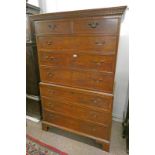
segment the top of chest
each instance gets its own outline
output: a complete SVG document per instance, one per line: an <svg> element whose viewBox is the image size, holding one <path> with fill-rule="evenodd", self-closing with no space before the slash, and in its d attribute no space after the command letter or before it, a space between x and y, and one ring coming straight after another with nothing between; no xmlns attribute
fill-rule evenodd
<svg viewBox="0 0 155 155"><path fill-rule="evenodd" d="M56 13L52 13L36 15L30 17L30 21L34 22L35 29L35 33L36 35L49 34L111 34L113 35L118 34L120 21L121 17L123 14L126 8L126 6L120 6L122 7L117 7L98 9L85 10L77 11L62 12Z"/></svg>

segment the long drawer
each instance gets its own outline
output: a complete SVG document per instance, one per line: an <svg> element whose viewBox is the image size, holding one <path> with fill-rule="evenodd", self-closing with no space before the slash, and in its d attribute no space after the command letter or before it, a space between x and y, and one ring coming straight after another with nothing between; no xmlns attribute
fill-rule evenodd
<svg viewBox="0 0 155 155"><path fill-rule="evenodd" d="M111 95L95 92L83 90L84 89L76 89L74 88L57 85L50 84L40 83L40 90L41 96L43 96L47 97L56 101L62 101L65 103L77 104L83 106L88 107L92 109L96 109L95 108L102 110L111 112L113 99L113 96Z"/></svg>
<svg viewBox="0 0 155 155"><path fill-rule="evenodd" d="M115 55L106 55L90 54L82 52L74 51L76 52L60 52L54 51L48 52L44 51L40 51L39 54L40 65L55 66L56 68L56 66L61 68L61 67L85 69L87 70L87 69L103 71L108 72L114 72L115 66Z"/></svg>
<svg viewBox="0 0 155 155"><path fill-rule="evenodd" d="M43 107L43 109L45 109L59 113L76 118L78 118L84 120L88 120L94 122L105 124L107 124L111 123L111 113L107 111L98 110L94 110L90 108L86 108L76 104L63 101L55 101L55 99L50 99L46 97L42 97L41 99Z"/></svg>
<svg viewBox="0 0 155 155"><path fill-rule="evenodd" d="M73 129L73 130L88 134L89 135L90 135L101 138L108 140L109 140L110 136L109 135L109 126L103 125L96 125L96 124L85 121L81 121L77 119L76 119L66 116L51 112L50 112L46 110L46 112L44 109L43 114L43 120L50 123L54 124L71 129Z"/></svg>
<svg viewBox="0 0 155 155"><path fill-rule="evenodd" d="M82 50L97 50L109 52L114 51L116 51L116 45L117 41L116 36L81 36L83 37L76 36L78 37L70 36L39 36L41 37L37 37L37 46L39 50L43 50L41 49L48 50L54 50L52 49L59 50L63 49Z"/></svg>
<svg viewBox="0 0 155 155"><path fill-rule="evenodd" d="M87 70L67 69L63 69L55 67L44 66L40 66L40 73L41 81L43 82L52 83L69 86L80 88L89 89L94 90L103 91L107 93L111 93L113 92L113 88L114 74L110 73L86 71Z"/></svg>

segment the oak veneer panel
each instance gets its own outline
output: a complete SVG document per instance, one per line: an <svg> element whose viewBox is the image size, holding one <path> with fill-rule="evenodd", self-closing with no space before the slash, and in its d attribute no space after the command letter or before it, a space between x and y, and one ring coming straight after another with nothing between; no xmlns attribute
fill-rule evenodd
<svg viewBox="0 0 155 155"><path fill-rule="evenodd" d="M67 34L71 33L72 30L70 21L62 20L49 20L45 21L36 21L35 24L35 30L36 34Z"/></svg>
<svg viewBox="0 0 155 155"><path fill-rule="evenodd" d="M42 37L37 37L37 48L40 49L44 49L44 50L48 49L52 50L53 49L74 49L76 48L75 41L72 37L68 36L60 36L62 37L58 36L44 36Z"/></svg>
<svg viewBox="0 0 155 155"><path fill-rule="evenodd" d="M76 40L77 49L88 50L96 50L111 51L115 51L116 47L117 43L116 45L117 41L116 36L92 36L94 37L90 36L84 36L82 37L76 37L75 42Z"/></svg>
<svg viewBox="0 0 155 155"><path fill-rule="evenodd" d="M66 53L62 52L58 52L56 51L50 52L42 51L38 53L39 57L40 65L43 65L57 67L66 67L70 65L68 61L69 58Z"/></svg>
<svg viewBox="0 0 155 155"><path fill-rule="evenodd" d="M80 68L87 70L101 71L108 72L114 72L115 68L115 56L113 55L101 55L95 54L81 53L75 52L71 54L68 54L67 56L69 59L69 61L68 61L70 65L68 65L72 68L73 68L82 69Z"/></svg>
<svg viewBox="0 0 155 155"><path fill-rule="evenodd" d="M96 18L81 18L74 20L55 20L37 21L35 23L35 32L37 35L46 34L79 34L83 33L84 34L117 34L118 29L117 28L117 27L119 20L114 18L109 19L105 19L102 17L98 17Z"/></svg>
<svg viewBox="0 0 155 155"><path fill-rule="evenodd" d="M85 18L77 19L73 22L73 33L83 33L88 34L86 33L95 34L117 34L118 32L117 33L118 29L117 26L119 21L117 20L119 19L113 18L105 19L102 17L93 17L89 18Z"/></svg>
<svg viewBox="0 0 155 155"><path fill-rule="evenodd" d="M63 114L67 116L70 116L78 119L87 120L94 122L94 123L107 124L111 123L111 113L107 111L99 110L94 110L90 108L85 108L79 105L70 103L69 102L61 101L56 101L55 99L51 99L46 97L42 97L42 102L44 109L46 109L50 111L54 111L58 113Z"/></svg>
<svg viewBox="0 0 155 155"><path fill-rule="evenodd" d="M71 69L63 69L55 67L44 66L40 66L40 75L41 81L48 83L53 83L62 85L75 87L80 88L100 91L108 93L112 93L113 92L113 88L114 74L112 73L108 73L92 71L83 70Z"/></svg>
<svg viewBox="0 0 155 155"><path fill-rule="evenodd" d="M54 50L52 49L59 50L63 49L85 50L99 50L108 52L115 51L116 51L117 40L116 38L118 37L114 36L102 36L104 37L98 36L85 36L81 37L69 36L45 36L39 36L41 37L37 37L37 46L39 50Z"/></svg>
<svg viewBox="0 0 155 155"><path fill-rule="evenodd" d="M101 109L105 111L107 111L111 112L113 99L113 95L109 95L101 93L90 91L85 90L81 89L76 89L69 87L62 86L50 84L40 83L40 91L42 95L47 97L53 99L53 98L58 101L63 101L69 103L75 104L79 104L79 105L88 107L94 109L94 108Z"/></svg>
<svg viewBox="0 0 155 155"><path fill-rule="evenodd" d="M66 116L62 115L52 112L50 112L46 110L45 112L45 110L43 111L44 121L45 121L68 128L76 130L84 133L89 134L96 137L102 138L108 140L109 140L109 138L108 131L109 127L104 125L97 125L93 123L87 121L83 121Z"/></svg>
<svg viewBox="0 0 155 155"><path fill-rule="evenodd" d="M56 52L50 52L42 51L40 52L39 53L40 65L43 65L57 67L64 68L62 67L70 68L81 69L91 70L95 70L109 72L114 72L115 68L115 55L103 55L95 54L81 53L77 51L70 53L72 52L60 52L54 51Z"/></svg>

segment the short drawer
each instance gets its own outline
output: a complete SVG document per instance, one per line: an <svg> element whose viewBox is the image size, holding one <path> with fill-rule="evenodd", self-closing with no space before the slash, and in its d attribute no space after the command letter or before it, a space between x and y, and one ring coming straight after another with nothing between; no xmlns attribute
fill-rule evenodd
<svg viewBox="0 0 155 155"><path fill-rule="evenodd" d="M62 37L58 36L39 36L41 37L37 37L37 48L40 50L54 50L52 49L57 50L71 49L73 49L71 50L76 49L75 40L76 39L68 36L60 36Z"/></svg>
<svg viewBox="0 0 155 155"><path fill-rule="evenodd" d="M114 72L115 68L115 55L104 55L90 54L82 52L76 52L76 51L72 53L68 52L57 52L53 51L49 52L42 51L38 53L40 54L39 55L40 65L58 66L61 67L85 69L92 70L96 70L108 72Z"/></svg>
<svg viewBox="0 0 155 155"><path fill-rule="evenodd" d="M89 70L95 70L107 72L114 72L115 68L115 55L103 55L93 54L89 54L82 52L76 52L76 51L73 53L68 55L70 67L73 68Z"/></svg>
<svg viewBox="0 0 155 155"><path fill-rule="evenodd" d="M94 108L106 111L110 111L111 112L112 107L113 97L114 96L110 95L101 94L97 92L88 91L81 89L76 89L74 88L57 85L50 84L40 83L40 90L41 96L47 97L51 99L55 98L55 101L62 101L65 103L77 104L82 106L87 107L94 109Z"/></svg>
<svg viewBox="0 0 155 155"><path fill-rule="evenodd" d="M73 25L73 32L76 33L82 33L86 34L89 33L96 34L94 33L99 34L111 34L116 35L118 32L118 22L119 22L117 18L114 19L114 18L95 17L91 17L93 18L83 18L74 20Z"/></svg>
<svg viewBox="0 0 155 155"><path fill-rule="evenodd" d="M43 120L50 123L54 124L70 129L81 132L86 134L91 135L95 137L103 138L104 139L109 140L110 136L109 131L109 126L101 125L96 125L96 124L85 121L79 121L81 120L71 118L67 116L61 115L51 112L50 112L46 110L46 112L44 109L43 114Z"/></svg>
<svg viewBox="0 0 155 155"><path fill-rule="evenodd" d="M76 37L76 45L77 49L84 50L93 50L100 51L111 52L116 51L117 43L117 41L116 36L84 36L80 37Z"/></svg>
<svg viewBox="0 0 155 155"><path fill-rule="evenodd" d="M71 33L71 25L70 21L64 20L48 20L44 21L35 21L35 32L37 35L40 34L67 34Z"/></svg>
<svg viewBox="0 0 155 155"><path fill-rule="evenodd" d="M94 122L100 123L103 124L107 124L111 123L111 113L107 111L95 110L94 110L90 108L86 108L81 106L77 104L66 102L66 104L64 100L60 101L55 101L55 99L50 99L46 97L42 97L41 99L43 107L43 108L48 110L57 112L58 113L73 117L79 119L77 118L84 120L88 120Z"/></svg>
<svg viewBox="0 0 155 155"><path fill-rule="evenodd" d="M114 74L112 73L108 73L92 71L83 70L71 69L62 69L54 67L42 66L40 66L40 73L41 81L44 82L58 84L62 85L69 86L86 89L93 90L102 91L108 93L112 93L113 91Z"/></svg>
<svg viewBox="0 0 155 155"><path fill-rule="evenodd" d="M61 67L65 67L69 66L69 64L67 54L63 53L64 52L60 52L50 51L52 52L40 51L42 52L38 52L39 58L39 64L41 65L54 66Z"/></svg>
<svg viewBox="0 0 155 155"><path fill-rule="evenodd" d="M40 77L42 82L53 83L58 84L67 85L71 86L72 84L72 72L70 70L57 68L56 67L40 66Z"/></svg>

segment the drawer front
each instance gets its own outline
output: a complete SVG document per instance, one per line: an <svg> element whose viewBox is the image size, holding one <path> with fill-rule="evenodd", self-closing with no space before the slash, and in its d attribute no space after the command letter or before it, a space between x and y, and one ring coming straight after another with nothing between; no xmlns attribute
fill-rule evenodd
<svg viewBox="0 0 155 155"><path fill-rule="evenodd" d="M94 37L85 36L81 37L76 37L76 43L77 49L84 50L90 50L103 51L107 52L116 51L116 41L117 43L116 39L117 40L115 36L103 36L105 37L98 36Z"/></svg>
<svg viewBox="0 0 155 155"><path fill-rule="evenodd" d="M110 113L106 111L99 111L93 110L89 108L84 108L76 104L64 103L64 101L55 101L54 99L50 99L45 97L42 97L42 102L43 108L51 111L51 110L56 112L62 114L73 117L78 119L78 118L83 120L87 120L95 122L104 124L108 124L111 123L111 113Z"/></svg>
<svg viewBox="0 0 155 155"><path fill-rule="evenodd" d="M82 70L77 70L59 69L54 67L40 66L41 80L42 82L46 82L58 84L80 88L88 89L93 90L103 91L108 93L112 93L113 92L113 88L114 74L109 73L97 72L88 71Z"/></svg>
<svg viewBox="0 0 155 155"><path fill-rule="evenodd" d="M113 96L107 95L103 95L98 93L87 91L78 90L73 88L61 86L55 85L50 85L41 83L40 86L41 97L42 96L44 96L49 98L52 99L54 98L57 101L62 101L66 103L77 104L81 105L82 106L89 107L93 109L93 108L97 108L106 111L110 111L111 113L113 98Z"/></svg>
<svg viewBox="0 0 155 155"><path fill-rule="evenodd" d="M51 123L64 127L75 130L76 131L77 131L88 134L89 135L90 135L101 138L108 140L109 140L109 128L108 126L100 125L96 125L96 124L84 121L82 121L75 119L62 115L57 114L52 112L47 111L43 111L43 120L48 122Z"/></svg>
<svg viewBox="0 0 155 155"><path fill-rule="evenodd" d="M57 50L72 49L76 49L75 40L75 38L69 37L65 36L67 37L62 37L62 36L60 37L56 36L58 37L54 36L48 36L44 37L37 37L37 48L39 49L50 50L54 49Z"/></svg>
<svg viewBox="0 0 155 155"><path fill-rule="evenodd" d="M70 66L73 68L90 70L95 70L109 72L114 72L115 66L115 56L113 55L102 55L92 54L82 53L74 52L74 53L69 55L68 57L70 58L69 63L70 61Z"/></svg>
<svg viewBox="0 0 155 155"><path fill-rule="evenodd" d="M72 73L72 82L73 86L86 89L94 90L99 91L103 91L108 93L112 93L113 91L113 76L112 74L108 74L100 72L94 72L82 70L73 70Z"/></svg>
<svg viewBox="0 0 155 155"><path fill-rule="evenodd" d="M113 55L103 55L91 54L75 52L73 53L65 52L67 53L61 52L39 52L39 54L40 64L43 65L55 66L64 67L81 69L96 70L110 72L114 72L115 66L115 56Z"/></svg>
<svg viewBox="0 0 155 155"><path fill-rule="evenodd" d="M67 34L71 33L71 25L70 21L56 20L49 20L45 21L36 21L35 24L35 33L38 34Z"/></svg>
<svg viewBox="0 0 155 155"><path fill-rule="evenodd" d="M58 84L62 84L71 86L72 84L72 80L71 82L72 76L72 72L68 70L65 69L63 70L57 68L44 66L40 66L40 73L41 81L44 82L54 83Z"/></svg>
<svg viewBox="0 0 155 155"><path fill-rule="evenodd" d="M53 52L49 52L41 51L43 52L38 52L39 56L39 61L40 65L54 66L65 67L69 66L69 64L67 54L63 53Z"/></svg>
<svg viewBox="0 0 155 155"><path fill-rule="evenodd" d="M43 50L53 50L51 49L60 50L68 49L73 50L93 50L103 52L111 52L116 51L116 37L109 36L99 37L91 37L87 36L79 37L68 37L60 36L62 37L56 36L48 36L44 37L37 37L37 45L38 49Z"/></svg>
<svg viewBox="0 0 155 155"><path fill-rule="evenodd" d="M91 17L93 18L88 18L76 19L73 23L73 32L76 33L91 33L95 34L93 33L106 34L114 34L114 35L118 33L117 30L118 32L118 19L113 19L111 18L107 19L99 17L95 18Z"/></svg>

